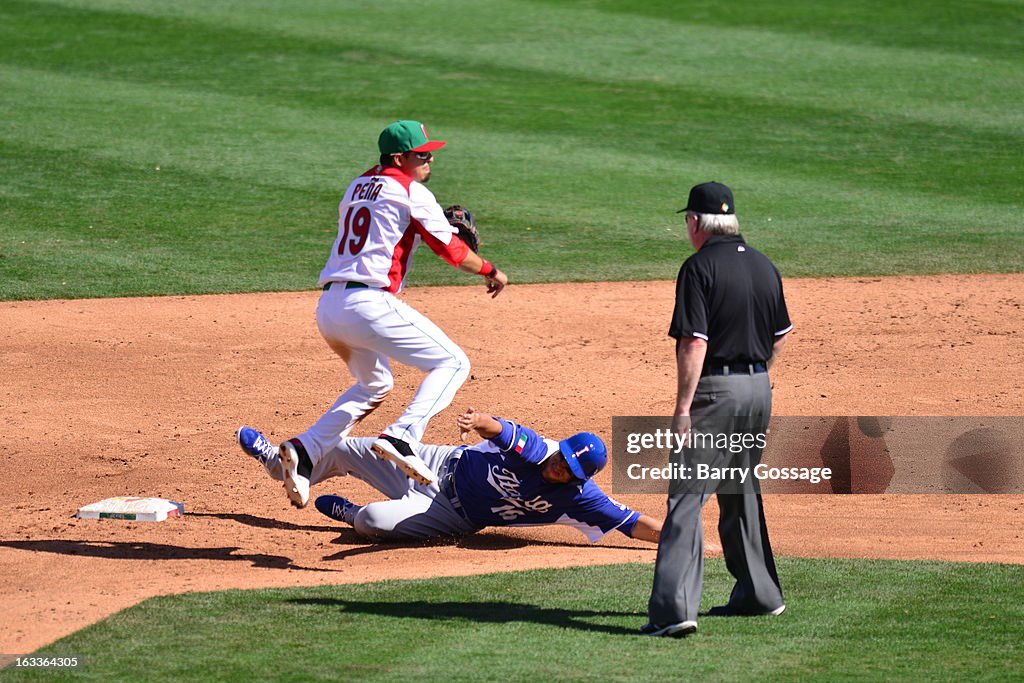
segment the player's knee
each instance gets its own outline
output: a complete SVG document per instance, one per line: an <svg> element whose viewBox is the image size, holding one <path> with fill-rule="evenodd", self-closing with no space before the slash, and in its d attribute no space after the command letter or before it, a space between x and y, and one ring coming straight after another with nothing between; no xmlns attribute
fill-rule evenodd
<svg viewBox="0 0 1024 683"><path fill-rule="evenodd" d="M394 377L389 374L385 376L375 376L371 381L359 383L368 396L368 400L374 405L378 404L384 400L394 387Z"/></svg>
<svg viewBox="0 0 1024 683"><path fill-rule="evenodd" d="M458 374L463 375L468 377L471 367L469 358L461 348L456 347L453 351L450 360L445 364L447 365L455 370Z"/></svg>
<svg viewBox="0 0 1024 683"><path fill-rule="evenodd" d="M372 503L363 507L356 515L353 521L353 526L357 533L364 536L374 538L384 537L394 532L395 522L393 515L388 514L386 509Z"/></svg>
<svg viewBox="0 0 1024 683"><path fill-rule="evenodd" d="M375 380L366 386L371 395L371 400L375 402L383 401L394 387L394 382L393 377L375 379Z"/></svg>

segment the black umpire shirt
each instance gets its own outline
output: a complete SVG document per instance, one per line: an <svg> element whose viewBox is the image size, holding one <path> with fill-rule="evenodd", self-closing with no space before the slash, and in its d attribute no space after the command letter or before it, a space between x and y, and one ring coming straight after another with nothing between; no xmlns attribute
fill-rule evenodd
<svg viewBox="0 0 1024 683"><path fill-rule="evenodd" d="M792 326L784 298L781 277L773 263L763 254L747 245L741 235L712 235L699 250L684 262L677 278L675 307L669 333L672 338L695 337L703 339L709 343L703 370L728 364L766 362L771 356L775 339L791 330Z"/></svg>

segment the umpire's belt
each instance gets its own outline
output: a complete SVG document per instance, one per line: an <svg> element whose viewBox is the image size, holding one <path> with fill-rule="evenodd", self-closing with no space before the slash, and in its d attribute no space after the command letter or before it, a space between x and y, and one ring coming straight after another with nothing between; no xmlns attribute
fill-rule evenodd
<svg viewBox="0 0 1024 683"><path fill-rule="evenodd" d="M735 363L722 365L710 366L703 371L701 376L716 375L724 376L735 375L750 375L767 372L767 367L765 363L761 362L755 363Z"/></svg>
<svg viewBox="0 0 1024 683"><path fill-rule="evenodd" d="M344 285L344 289L361 289L370 288L369 285L359 282L349 281L345 282L335 281L326 283L323 287L323 290L326 291L330 289L335 285L339 286Z"/></svg>
<svg viewBox="0 0 1024 683"><path fill-rule="evenodd" d="M462 456L465 449L459 449L452 454L447 461L444 470L439 479L439 487L441 494L445 496L459 515L470 525L478 529L483 529L484 526L477 524L469 519L458 497L454 481L458 463Z"/></svg>

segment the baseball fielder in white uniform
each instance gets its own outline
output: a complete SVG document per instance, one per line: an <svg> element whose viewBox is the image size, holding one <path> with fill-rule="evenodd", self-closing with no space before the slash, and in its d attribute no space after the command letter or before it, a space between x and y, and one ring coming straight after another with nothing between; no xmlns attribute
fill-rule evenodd
<svg viewBox="0 0 1024 683"><path fill-rule="evenodd" d="M325 454L330 453L359 421L381 404L394 385L389 358L428 372L404 413L372 443L373 452L393 463L409 477L425 485L435 482L436 474L418 457L417 450L429 420L449 405L471 371L468 357L442 330L422 314L396 297L403 287L415 251L422 242L453 267L485 277L490 296L497 296L508 283L507 275L469 249L449 223L434 196L423 184L430 178L433 153L447 143L431 139L420 122L403 120L389 125L379 136L380 163L353 181L339 204L339 232L318 282L324 290L317 307L317 327L329 346L344 360L356 383L341 394L327 412L303 433L280 444L280 455L286 492L292 504L300 509L308 504L311 474Z"/></svg>

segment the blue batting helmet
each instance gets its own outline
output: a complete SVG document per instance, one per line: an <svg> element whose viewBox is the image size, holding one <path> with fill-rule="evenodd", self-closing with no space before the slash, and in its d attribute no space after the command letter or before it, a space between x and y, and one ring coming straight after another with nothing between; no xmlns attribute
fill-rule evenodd
<svg viewBox="0 0 1024 683"><path fill-rule="evenodd" d="M607 449L604 443L597 435L587 432L582 432L559 442L559 447L573 475L579 480L584 481L590 478L602 470L607 463Z"/></svg>

